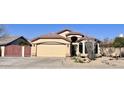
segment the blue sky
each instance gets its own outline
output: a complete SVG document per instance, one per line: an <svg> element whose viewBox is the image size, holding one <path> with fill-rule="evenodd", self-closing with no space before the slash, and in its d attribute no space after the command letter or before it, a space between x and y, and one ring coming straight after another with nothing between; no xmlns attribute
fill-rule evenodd
<svg viewBox="0 0 124 93"><path fill-rule="evenodd" d="M105 38L113 38L119 35L119 34L124 33L124 24L6 24L5 27L6 31L10 34L12 35L23 36L29 39L31 39L37 37L41 35L46 34L50 32L55 32L60 31L64 29L71 29L69 30L80 32L86 34L86 35L95 37L101 40Z"/></svg>

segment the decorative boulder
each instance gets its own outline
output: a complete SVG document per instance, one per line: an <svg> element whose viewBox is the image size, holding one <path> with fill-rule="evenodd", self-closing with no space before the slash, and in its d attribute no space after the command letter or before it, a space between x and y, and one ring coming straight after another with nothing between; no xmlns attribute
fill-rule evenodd
<svg viewBox="0 0 124 93"><path fill-rule="evenodd" d="M80 63L88 63L92 61L88 58L80 58Z"/></svg>

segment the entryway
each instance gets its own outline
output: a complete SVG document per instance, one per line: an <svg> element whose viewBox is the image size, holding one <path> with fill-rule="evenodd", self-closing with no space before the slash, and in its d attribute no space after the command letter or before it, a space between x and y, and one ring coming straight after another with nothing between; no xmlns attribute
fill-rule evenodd
<svg viewBox="0 0 124 93"><path fill-rule="evenodd" d="M76 56L77 56L76 52L77 48L77 45L70 44L72 45L70 47L71 57Z"/></svg>
<svg viewBox="0 0 124 93"><path fill-rule="evenodd" d="M76 51L77 53L77 45L75 44L78 39L76 36L72 36L71 39L70 51L71 57L76 56L77 56Z"/></svg>

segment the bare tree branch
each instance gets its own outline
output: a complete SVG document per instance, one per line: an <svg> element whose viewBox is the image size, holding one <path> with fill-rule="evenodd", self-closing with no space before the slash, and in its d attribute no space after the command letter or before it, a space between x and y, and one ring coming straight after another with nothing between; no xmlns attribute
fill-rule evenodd
<svg viewBox="0 0 124 93"><path fill-rule="evenodd" d="M6 30L5 27L5 25L1 24L0 25L0 38L3 37L8 36L9 35Z"/></svg>

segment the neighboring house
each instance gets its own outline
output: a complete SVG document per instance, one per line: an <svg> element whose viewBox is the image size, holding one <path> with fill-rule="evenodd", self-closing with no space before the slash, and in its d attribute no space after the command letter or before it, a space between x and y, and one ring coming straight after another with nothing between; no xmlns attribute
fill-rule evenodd
<svg viewBox="0 0 124 93"><path fill-rule="evenodd" d="M45 57L61 57L72 56L76 56L80 54L82 56L86 57L87 55L86 41L87 42L91 42L94 44L95 54L98 56L100 56L100 54L99 40L96 40L98 39L88 37L78 32L74 32L70 30L66 29L64 30L63 30L59 32L55 33L51 33L44 35L41 36L32 40L32 56L36 56L40 57L38 56Z"/></svg>
<svg viewBox="0 0 124 93"><path fill-rule="evenodd" d="M4 36L6 37L1 37L0 40L0 56L3 57L27 57L31 56L31 45L30 41L29 41L25 38L22 36L19 37L15 36Z"/></svg>

